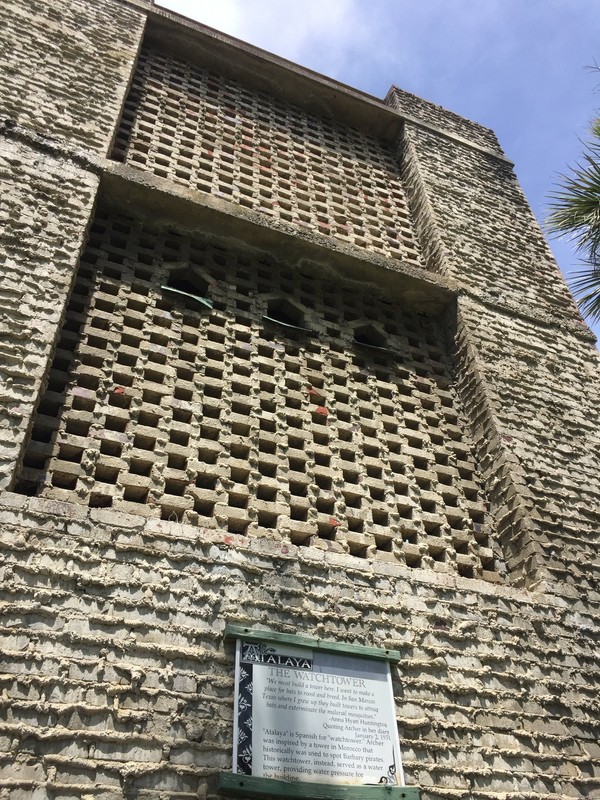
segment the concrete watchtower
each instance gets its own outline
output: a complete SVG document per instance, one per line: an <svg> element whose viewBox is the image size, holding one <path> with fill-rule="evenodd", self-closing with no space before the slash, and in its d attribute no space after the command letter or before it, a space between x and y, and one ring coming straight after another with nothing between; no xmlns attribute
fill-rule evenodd
<svg viewBox="0 0 600 800"><path fill-rule="evenodd" d="M395 647L403 659L394 684L405 772L424 798L557 800L599 794L597 651L600 462L598 354L493 132L394 87L380 101L140 0L60 0L51 6L34 0L3 14L0 155L4 205L2 307L4 397L0 470L5 616L0 778L1 797L192 798L216 792L218 771L231 769L232 648L222 640L226 622L356 644Z"/></svg>

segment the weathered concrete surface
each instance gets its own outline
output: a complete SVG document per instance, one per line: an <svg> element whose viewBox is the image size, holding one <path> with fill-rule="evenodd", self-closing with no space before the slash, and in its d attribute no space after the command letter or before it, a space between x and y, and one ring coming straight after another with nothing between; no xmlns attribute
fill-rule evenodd
<svg viewBox="0 0 600 800"><path fill-rule="evenodd" d="M207 193L261 213L269 221L286 223L300 234L316 232L411 266L421 266L419 247L413 232L394 153L386 141L365 131L360 113L365 104L360 98L351 98L358 115L351 124L332 115L332 109L310 115L294 101L278 99L218 72L206 64L199 66L166 50L161 39L143 46L125 105L112 157L200 193ZM378 108L379 117L390 116L388 108ZM269 60L262 65L267 72L275 68ZM229 45L229 58L239 55ZM209 58L203 47L202 58Z"/></svg>
<svg viewBox="0 0 600 800"><path fill-rule="evenodd" d="M461 286L456 323L465 406L471 418L488 489L498 517L500 534L514 570L527 581L542 580L559 591L569 583L577 593L588 588L596 599L598 573L587 555L600 545L600 477L597 464L600 447L598 400L600 393L600 360L592 335L579 314L510 167L493 155L407 124L404 136L403 158L408 190L422 236L429 235L423 252L431 268L454 278ZM427 119L457 129L456 116L410 95L392 90L389 101L414 114L421 108ZM463 119L458 132L491 146L490 131ZM579 555L567 542L578 541Z"/></svg>
<svg viewBox="0 0 600 800"><path fill-rule="evenodd" d="M375 223L364 242L336 240L316 224L293 237L294 227L252 204L273 178L251 165L251 206L181 182L172 167L184 151L170 148L166 175L104 162L143 33L144 3L109 0L43 5L37 1L6 9L7 107L23 126L2 139L4 388L2 478L6 486L34 421L21 479L36 498L5 491L0 496L0 557L3 655L0 736L1 800L188 800L215 794L217 772L231 767L233 652L222 640L225 621L399 649L404 659L393 683L408 782L421 785L423 800L557 800L600 797L598 606L598 357L492 133L400 91L391 92L389 106L165 12L153 13L146 45L239 80L267 108L293 107L302 126L331 114L336 124L320 128L326 151L347 121L385 142L385 170L397 145L403 171L386 176L405 218L403 242L415 241L416 260L390 258L375 244L383 231ZM168 303L161 282L192 264L215 303L212 313L195 314ZM307 343L280 332L266 335L262 316L282 294L319 334ZM368 359L353 340L355 329L375 341L394 340L398 372L392 380L372 350ZM321 164L309 165L308 212L336 206ZM62 326L60 324L100 178L102 201ZM234 136L233 154L222 149L230 125L219 127L217 172L249 155ZM370 142L361 181L379 170L383 144ZM433 320L405 307L417 295L425 308L431 290ZM378 314L392 296L403 307ZM153 172L160 154L151 136Z"/></svg>
<svg viewBox="0 0 600 800"><path fill-rule="evenodd" d="M407 564L501 581L502 554L493 550L493 530L469 438L466 433L441 323L391 302L388 293L364 283L358 296L355 287L304 263L301 269L256 250L236 249L207 234L191 236L106 210L95 216L54 358L16 488L50 498L181 521L350 553L358 557L401 561ZM214 307L179 301L168 289L183 267L198 277L198 290ZM283 300L300 317L301 332L264 320L276 318ZM360 336L377 336L383 351L360 343Z"/></svg>
<svg viewBox="0 0 600 800"><path fill-rule="evenodd" d="M188 64L210 69L237 82L242 77L245 85L251 90L255 89L267 96L283 100L287 104L292 102L304 111L307 116L323 116L336 119L348 126L357 127L379 138L394 142L402 126L402 119L378 98L351 87L195 21L181 16L157 5L148 16L145 38L145 43L152 49L174 54Z"/></svg>
<svg viewBox="0 0 600 800"><path fill-rule="evenodd" d="M405 307L436 316L453 303L457 294L458 283L450 278L430 272L417 263L387 258L375 251L365 251L362 246L340 240L322 232L298 227L286 221L265 216L260 210L246 208L225 198L197 191L159 176L108 160L94 159L94 166L101 175L101 201L106 206L152 221L157 225L172 226L182 231L210 231L215 237L221 237L224 245L271 253L275 256L285 252L285 262L300 269L308 266L334 278L356 282L356 290L361 293L368 286L383 288L389 298Z"/></svg>
<svg viewBox="0 0 600 800"><path fill-rule="evenodd" d="M598 742L597 653L591 634L592 616L583 604L393 564L361 561L349 556L140 517L5 494L2 500L4 703L2 779L6 798L35 796L36 788L64 796L174 798L214 795L217 773L231 765L233 649L221 639L226 621L295 633L309 631L318 637L398 648L404 660L394 678L399 726L408 781L423 786L423 798L562 800L567 797L593 797L598 790Z"/></svg>
<svg viewBox="0 0 600 800"><path fill-rule="evenodd" d="M109 147L137 53L145 18L144 12L128 4L113 1L97 3L90 14L91 3L81 0L55 0L50 4L41 0L28 0L24 3L4 1L0 4L0 114L49 138L62 138L105 154Z"/></svg>
<svg viewBox="0 0 600 800"><path fill-rule="evenodd" d="M0 296L2 412L0 418L0 486L6 487L12 479L47 372L49 360L75 272L98 185L98 177L70 162L0 135L0 177L2 200L0 211L0 246L2 277Z"/></svg>

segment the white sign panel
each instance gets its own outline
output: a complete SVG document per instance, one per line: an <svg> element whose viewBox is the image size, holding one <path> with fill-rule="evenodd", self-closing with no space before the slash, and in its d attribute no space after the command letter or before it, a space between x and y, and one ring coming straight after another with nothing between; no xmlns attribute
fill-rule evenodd
<svg viewBox="0 0 600 800"><path fill-rule="evenodd" d="M236 655L236 699L234 741L234 771L264 778L343 784L404 784L402 772L389 664L383 661L280 644L255 643L238 640Z"/></svg>

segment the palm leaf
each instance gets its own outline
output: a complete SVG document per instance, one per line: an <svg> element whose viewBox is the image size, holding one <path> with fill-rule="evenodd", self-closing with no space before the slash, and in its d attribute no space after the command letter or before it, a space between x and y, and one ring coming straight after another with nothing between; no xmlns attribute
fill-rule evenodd
<svg viewBox="0 0 600 800"><path fill-rule="evenodd" d="M586 146L582 161L567 175L562 175L558 187L550 196L551 208L547 221L547 228L551 234L570 238L587 266L578 271L570 284L579 302L581 310L593 321L600 321L600 118L594 122L591 128L592 140Z"/></svg>

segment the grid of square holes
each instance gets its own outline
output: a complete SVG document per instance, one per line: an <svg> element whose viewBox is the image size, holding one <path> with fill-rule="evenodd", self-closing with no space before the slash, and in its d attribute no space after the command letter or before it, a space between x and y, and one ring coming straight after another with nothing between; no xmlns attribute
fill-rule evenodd
<svg viewBox="0 0 600 800"><path fill-rule="evenodd" d="M308 273L293 272L273 260L227 251L200 239L149 230L133 220L97 216L82 261L44 396L41 400L16 491L249 535L264 535L365 558L400 561L408 565L498 580L503 568L493 548L489 519L469 441L458 416L452 380L436 322L401 310L383 299ZM199 271L212 294L212 310L163 290L169 271L183 264ZM263 319L273 297L287 297L303 314L309 334ZM355 330L377 325L388 350L356 343Z"/></svg>
<svg viewBox="0 0 600 800"><path fill-rule="evenodd" d="M211 72L147 49L141 53L114 147L113 158L199 190L210 193L284 221L391 257L422 266L394 156L382 141L329 119L309 116L306 112Z"/></svg>

